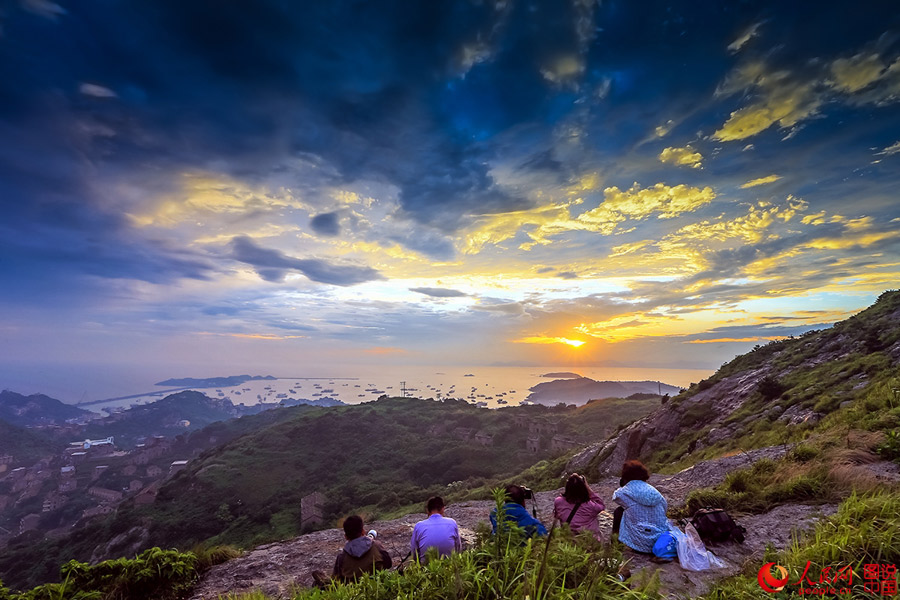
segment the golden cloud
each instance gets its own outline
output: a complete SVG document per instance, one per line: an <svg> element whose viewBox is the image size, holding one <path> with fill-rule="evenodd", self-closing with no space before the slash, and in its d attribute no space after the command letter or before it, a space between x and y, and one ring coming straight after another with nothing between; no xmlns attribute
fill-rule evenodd
<svg viewBox="0 0 900 600"><path fill-rule="evenodd" d="M812 84L804 83L790 82L785 72L762 80L765 86L764 99L752 105L733 112L723 126L712 135L713 139L720 141L731 141L742 140L755 135L776 124L783 128L792 127L800 121L816 114L823 101Z"/></svg>
<svg viewBox="0 0 900 600"><path fill-rule="evenodd" d="M831 85L841 91L848 93L853 93L863 89L878 80L886 69L878 54L866 54L860 53L848 59L837 59L831 65L831 72L832 78Z"/></svg>
<svg viewBox="0 0 900 600"><path fill-rule="evenodd" d="M775 182L781 178L781 176L773 174L767 176L751 180L745 183L740 186L741 189L746 189Z"/></svg>
<svg viewBox="0 0 900 600"><path fill-rule="evenodd" d="M669 163L677 165L689 166L693 168L701 168L703 158L701 154L697 152L689 145L681 148L677 147L668 147L663 150L658 157L661 162L665 163Z"/></svg>
<svg viewBox="0 0 900 600"><path fill-rule="evenodd" d="M461 251L465 254L477 254L487 245L497 245L524 232L530 240L519 245L520 249L529 250L538 245L549 245L553 236L572 231L586 231L608 235L616 233L619 224L629 220L641 220L655 214L659 219L673 218L687 212L691 212L712 201L717 196L711 187L698 188L682 184L674 186L659 183L645 189L635 182L631 188L623 191L616 187L609 187L604 190L604 200L600 205L573 218L571 214L571 208L582 203L580 197L568 202L546 205L531 210L489 215L479 218L465 236ZM588 174L571 187L570 193L575 193L575 188L589 190L599 184L599 178Z"/></svg>
<svg viewBox="0 0 900 600"><path fill-rule="evenodd" d="M656 213L659 219L672 218L684 213L693 211L715 199L716 194L711 187L698 188L681 184L674 186L658 183L651 187L642 189L636 181L628 190L622 191L617 187L609 187L604 190L605 201L597 208L578 216L579 221L589 223L595 221L605 222L603 215L609 213L619 215L618 220L632 219L639 220Z"/></svg>
<svg viewBox="0 0 900 600"><path fill-rule="evenodd" d="M578 348L587 342L580 340L576 340L560 337L532 336L516 340L511 340L515 343L540 344L563 344Z"/></svg>
<svg viewBox="0 0 900 600"><path fill-rule="evenodd" d="M531 228L526 232L532 243L522 244L522 249L529 249L536 244L550 244L548 236L570 230L571 218L569 208L574 202L553 204L525 211L519 211L485 216L477 220L472 231L466 234L461 251L466 254L474 254L481 251L488 244L496 245L514 237L524 228Z"/></svg>
<svg viewBox="0 0 900 600"><path fill-rule="evenodd" d="M204 215L244 213L253 210L291 207L300 209L303 205L293 197L289 190L282 189L274 191L262 188L255 189L237 180L226 176L204 173L189 173L182 176L182 186L179 192L162 199L151 212L129 216L134 224L139 227L153 226L170 227L180 224L186 220L200 218Z"/></svg>
<svg viewBox="0 0 900 600"><path fill-rule="evenodd" d="M665 136L670 132L674 125L674 120L669 120L664 124L656 127L654 131L655 135L661 138Z"/></svg>

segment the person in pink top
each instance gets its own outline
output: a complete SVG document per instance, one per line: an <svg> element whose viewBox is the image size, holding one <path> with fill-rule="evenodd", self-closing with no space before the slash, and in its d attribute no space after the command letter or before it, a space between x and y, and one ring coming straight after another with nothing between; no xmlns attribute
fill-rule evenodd
<svg viewBox="0 0 900 600"><path fill-rule="evenodd" d="M601 499L589 486L584 476L574 473L568 479L563 494L556 498L554 504L554 515L562 523L569 523L571 530L575 533L585 530L592 532L597 539L601 540L597 516L606 508Z"/></svg>

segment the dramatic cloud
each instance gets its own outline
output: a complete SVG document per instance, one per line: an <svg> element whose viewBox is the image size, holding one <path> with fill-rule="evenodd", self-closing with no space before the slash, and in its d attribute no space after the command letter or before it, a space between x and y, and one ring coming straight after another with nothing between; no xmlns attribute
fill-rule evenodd
<svg viewBox="0 0 900 600"><path fill-rule="evenodd" d="M456 290L444 288L422 287L417 288L410 288L411 291L432 297L439 298L466 297L469 294Z"/></svg>
<svg viewBox="0 0 900 600"><path fill-rule="evenodd" d="M761 21L753 24L743 31L727 48L730 52L735 53L739 51L753 38L757 35L759 29L762 24Z"/></svg>
<svg viewBox="0 0 900 600"><path fill-rule="evenodd" d="M859 91L876 81L880 78L886 66L882 63L878 54L858 54L848 59L837 59L831 65L831 73L833 77L833 86L844 92L851 93Z"/></svg>
<svg viewBox="0 0 900 600"><path fill-rule="evenodd" d="M775 182L782 178L781 176L774 174L754 179L740 185L740 189L746 189Z"/></svg>
<svg viewBox="0 0 900 600"><path fill-rule="evenodd" d="M340 234L339 214L335 212L331 212L329 213L325 213L314 216L310 221L311 228L317 233L328 236L336 236Z"/></svg>
<svg viewBox="0 0 900 600"><path fill-rule="evenodd" d="M789 128L816 114L824 101L811 83L793 81L789 72L777 72L764 75L761 74L750 84L760 90L764 99L733 112L723 126L712 135L713 139L720 141L731 141L742 140L756 135L776 124L782 128Z"/></svg>
<svg viewBox="0 0 900 600"><path fill-rule="evenodd" d="M0 328L4 341L0 364L82 361L75 349L89 347L98 361L191 365L213 354L286 372L299 364L479 363L558 364L576 356L588 363L719 366L723 356L781 332L761 325L823 323L863 306L900 279L897 143L900 72L895 6L882 1L851 14L838 3L822 3L813 10L785 2L653 5L587 0L332 3L233 0L210 7L192 2L76 2L65 0L13 0L0 9ZM735 322L752 324L747 331L716 331ZM813 317L803 312L819 302L829 313Z"/></svg>
<svg viewBox="0 0 900 600"><path fill-rule="evenodd" d="M893 144L876 153L878 155L891 156L895 154L900 153L900 141L898 141Z"/></svg>
<svg viewBox="0 0 900 600"><path fill-rule="evenodd" d="M673 147L667 147L659 154L659 160L664 163L687 166L694 168L701 168L703 157L689 145L681 148Z"/></svg>
<svg viewBox="0 0 900 600"><path fill-rule="evenodd" d="M231 242L233 258L254 267L259 276L270 282L282 282L289 271L298 271L313 281L341 286L348 286L384 278L377 271L369 267L334 265L321 260L292 258L276 250L263 248L257 245L249 237L236 237Z"/></svg>

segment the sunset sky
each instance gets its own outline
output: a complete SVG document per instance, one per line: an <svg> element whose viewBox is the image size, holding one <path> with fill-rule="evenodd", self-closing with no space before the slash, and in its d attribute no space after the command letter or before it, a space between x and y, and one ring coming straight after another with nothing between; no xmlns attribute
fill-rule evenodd
<svg viewBox="0 0 900 600"><path fill-rule="evenodd" d="M615 365L713 369L757 344L827 325L857 312L900 281L900 15L896 2L657 2L566 0L346 1L22 0L0 3L0 357L6 373L36 365L153 365L177 375L206 376L239 372L312 373L324 364Z"/></svg>

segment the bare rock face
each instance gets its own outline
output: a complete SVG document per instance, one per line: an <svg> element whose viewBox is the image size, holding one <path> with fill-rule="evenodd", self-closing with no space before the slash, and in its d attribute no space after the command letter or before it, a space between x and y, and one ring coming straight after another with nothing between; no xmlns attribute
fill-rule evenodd
<svg viewBox="0 0 900 600"><path fill-rule="evenodd" d="M567 466L568 471L583 469L598 456L604 457L596 467L601 475L617 472L625 460L642 458L673 440L686 428L701 428L711 426L719 431L711 439L703 440L703 445L708 445L735 434L736 428L718 428L731 414L740 409L755 392L759 381L770 373L767 367L763 367L722 379L707 389L699 392L682 403L676 405L670 402L644 418L633 423L607 442L590 446L574 457Z"/></svg>
<svg viewBox="0 0 900 600"><path fill-rule="evenodd" d="M300 536L294 539L260 546L238 558L213 567L195 589L191 600L218 600L219 596L259 590L271 598L288 599L295 588L312 585L311 571L318 570L330 574L336 556L345 543L341 529L330 529ZM625 551L631 571L640 577L659 572L664 594L670 597L693 597L704 594L720 578L738 573L744 564L761 560L767 543L773 543L779 550L790 544L792 531L808 529L820 518L835 511L835 506L784 505L762 515L748 516L734 515L738 522L747 528L745 544L727 544L712 548L728 565L726 569L697 573L685 571L677 563L663 564L650 563L647 556ZM748 466L763 458L780 458L789 448L782 445L703 462L670 476L652 475L650 481L667 499L671 508L681 505L690 491L699 487L719 484L733 470ZM418 512L395 520L366 523L366 527L378 530L378 539L391 554L395 567L409 551L409 542L414 524L426 516ZM446 515L457 520L464 539L470 546L474 540L474 532L479 523L487 523L493 502L485 500L448 505ZM618 486L618 476L610 476L590 485L607 505L607 510L600 514L598 521L602 537L608 538L612 527L612 493ZM549 527L553 522L553 501L563 490L558 490L535 493L537 517Z"/></svg>
<svg viewBox="0 0 900 600"><path fill-rule="evenodd" d="M810 424L818 423L825 415L821 414L810 409L799 406L793 406L787 410L779 417L779 421L785 422L789 425Z"/></svg>
<svg viewBox="0 0 900 600"><path fill-rule="evenodd" d="M148 529L142 526L136 526L121 534L114 537L106 543L98 546L94 549L90 560L90 564L95 564L108 559L123 556L134 556L147 546L149 538L149 533Z"/></svg>

